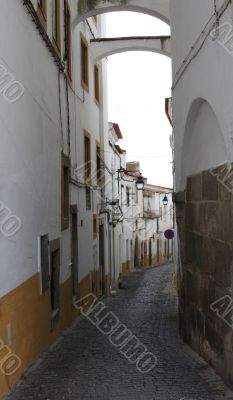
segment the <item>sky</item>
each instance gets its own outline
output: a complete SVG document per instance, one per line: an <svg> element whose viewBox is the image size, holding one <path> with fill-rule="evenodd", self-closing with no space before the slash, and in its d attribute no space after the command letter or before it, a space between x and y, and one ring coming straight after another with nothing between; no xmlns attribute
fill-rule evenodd
<svg viewBox="0 0 233 400"><path fill-rule="evenodd" d="M143 175L148 178L148 183L172 188L172 156L169 139L171 128L165 113L165 98L171 96L171 62L169 58L155 53L143 52L128 52L108 57L108 85L109 107L109 121L118 123L124 138L119 144L127 153L127 161L140 161ZM148 15L128 12L106 14L107 32L106 37L135 36L147 36L170 35L169 27L164 23Z"/></svg>

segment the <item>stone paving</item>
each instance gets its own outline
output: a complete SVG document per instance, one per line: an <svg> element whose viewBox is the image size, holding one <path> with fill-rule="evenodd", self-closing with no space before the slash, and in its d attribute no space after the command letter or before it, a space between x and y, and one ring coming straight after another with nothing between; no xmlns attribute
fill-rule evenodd
<svg viewBox="0 0 233 400"><path fill-rule="evenodd" d="M158 359L158 365L147 374L142 374L120 354L118 350L110 344L107 337L102 334L85 318L81 319L69 330L62 337L22 379L16 386L11 394L7 396L7 400L105 400L214 400L233 399L232 394L204 361L194 354L179 338L177 330L177 298L173 283L174 268L171 264L155 268L150 268L134 272L125 276L122 289L113 297L108 299L104 302L117 316L147 347L149 351L154 353Z"/></svg>

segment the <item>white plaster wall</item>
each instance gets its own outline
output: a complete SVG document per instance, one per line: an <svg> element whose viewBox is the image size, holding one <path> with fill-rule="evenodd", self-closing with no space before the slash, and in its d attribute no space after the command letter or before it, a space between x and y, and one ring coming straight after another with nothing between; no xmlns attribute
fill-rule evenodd
<svg viewBox="0 0 233 400"><path fill-rule="evenodd" d="M177 85L173 91L173 113L175 148L176 190L184 190L186 182L186 175L216 165L220 162L233 159L232 139L233 135L233 118L232 113L233 99L231 85L233 78L233 57L215 40L208 36L206 41L199 53L190 64ZM190 0L179 0L175 2L171 1L172 31L173 77L200 32L213 13L213 2L209 1L203 2L199 0L195 3ZM186 130L188 117L193 104L196 99L202 99L209 104L208 112L204 112L202 108L199 115L193 115L194 121L190 121L193 129ZM192 155L187 167L183 165L182 159L184 154L189 154L192 146L201 150ZM227 22L232 24L232 10L230 4L219 23ZM219 0L218 7L224 2ZM198 136L194 134L199 130ZM185 132L187 136L184 142ZM205 132L202 136L200 131ZM212 117L214 112L216 118Z"/></svg>
<svg viewBox="0 0 233 400"><path fill-rule="evenodd" d="M106 107L106 89L102 88L103 79L101 79L101 107L97 106L94 100L94 60L89 46L89 90L88 92L83 89L81 83L80 62L81 58L80 49L80 33L82 33L88 42L93 38L92 34L86 22L82 22L74 29L73 44L75 51L73 55L74 70L73 77L73 82L76 94L75 117L76 121L75 134L73 138L73 142L72 161L73 172L78 169L78 176L74 173L73 178L79 181L77 182L84 184L84 177L80 179L80 167L82 172L84 170L83 166L84 162L84 129L91 135L91 157L94 171L96 165L96 140L101 144L101 153L103 157L104 141L103 128L108 126ZM85 188L82 184L78 188L74 189L73 203L78 205L79 221L79 276L80 280L90 272L99 267L99 238L93 240L93 214L98 214L100 210L101 198L101 193L96 188L97 183L95 177L95 173L93 173L92 188L92 210L86 210L86 203ZM96 36L101 32L102 28L101 24L104 24L104 19L99 17L97 27L91 18L88 20L91 30ZM106 268L105 272L108 273L108 262L107 264L108 250L106 245L105 247ZM100 74L104 76L106 82L105 69L101 67L104 61L99 63L100 67ZM94 245L97 249L96 258L94 261Z"/></svg>
<svg viewBox="0 0 233 400"><path fill-rule="evenodd" d="M9 105L0 94L0 126L1 146L0 199L19 217L22 222L22 228L13 238L7 239L1 235L0 240L1 259L0 280L5 283L0 288L0 297L38 272L37 237L49 233L51 240L60 236L60 204L56 199L60 199L60 174L61 156L58 103L51 98L58 98L57 83L58 76L57 69L35 27L21 2L17 2L13 0L1 1L0 45L1 63L25 86L25 95L17 102Z"/></svg>
<svg viewBox="0 0 233 400"><path fill-rule="evenodd" d="M14 104L7 103L0 93L0 133L1 141L0 164L0 199L22 222L22 228L14 237L7 239L1 233L0 240L1 261L0 280L5 283L0 288L0 297L25 281L38 272L38 237L48 233L50 240L61 238L61 284L70 276L70 229L61 233L61 151L68 152L68 142L66 88L64 77L60 74L62 118L63 133L59 113L58 71L53 59L22 2L13 0L3 0L1 4L0 27L0 61L24 86L25 92L22 98ZM90 87L89 93L84 96L80 83L80 29L85 34L88 40L92 37L89 28L83 22L73 33L73 70L72 89L68 87L70 120L71 163L73 171L79 163L83 163L83 129L89 130L92 138L92 157L96 161L95 141L101 139L100 130L100 115L104 106L99 109L94 102L94 67L91 54L89 59ZM93 269L93 214L98 212L99 197L93 194L94 199L92 211L87 213L85 209L85 189L71 185L71 204L78 205L79 219L79 278L81 279ZM51 37L51 8L52 2L48 0L48 32ZM92 19L89 22L93 31L98 34ZM101 124L107 119L105 114ZM83 219L83 227L80 226Z"/></svg>
<svg viewBox="0 0 233 400"><path fill-rule="evenodd" d="M159 219L159 230L157 233L157 219L148 219L143 221L144 225L141 236L141 240L147 241L147 253L149 258L149 239L152 239L152 258L156 257L158 253L157 240L159 240L160 250L160 256L164 255L165 241L167 241L163 233L168 229L174 229L173 224L173 209L172 194L168 189L163 192L153 192L151 199L152 210L155 210L156 214L161 216ZM168 205L163 206L163 200L165 193L168 199ZM148 198L144 199L144 210L147 211ZM172 249L172 245L170 243L170 249Z"/></svg>
<svg viewBox="0 0 233 400"><path fill-rule="evenodd" d="M187 175L189 176L200 172L213 166L213 157L215 163L219 164L227 158L227 151L223 135L216 116L207 102L202 101L198 102L197 108L194 113L191 112L189 119L188 117L183 146L184 152L182 155L182 172L184 175L181 182L185 183L185 179Z"/></svg>

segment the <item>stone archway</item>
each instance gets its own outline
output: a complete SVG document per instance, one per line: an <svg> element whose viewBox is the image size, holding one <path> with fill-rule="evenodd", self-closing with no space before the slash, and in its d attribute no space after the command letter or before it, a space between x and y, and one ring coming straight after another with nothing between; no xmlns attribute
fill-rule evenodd
<svg viewBox="0 0 233 400"><path fill-rule="evenodd" d="M72 8L76 10L76 16L73 22L74 26L83 20L89 17L100 14L117 11L129 11L142 13L150 15L155 17L169 24L170 20L169 4L169 0L105 0L73 0Z"/></svg>

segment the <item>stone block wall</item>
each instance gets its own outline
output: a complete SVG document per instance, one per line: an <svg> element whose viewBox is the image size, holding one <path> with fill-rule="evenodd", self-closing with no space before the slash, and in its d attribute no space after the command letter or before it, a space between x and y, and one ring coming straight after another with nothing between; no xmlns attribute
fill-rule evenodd
<svg viewBox="0 0 233 400"><path fill-rule="evenodd" d="M233 386L233 312L229 314L232 318L228 324L223 318L226 313L226 307L221 310L221 318L216 312L212 310L211 305L218 300L227 296L233 299L233 198L231 185L226 185L226 177L222 168L219 173L211 171L205 171L197 175L188 177L186 191L174 194L174 200L176 204L176 214L179 237L179 267L178 276L180 335L192 348L200 353L217 371L228 384Z"/></svg>

